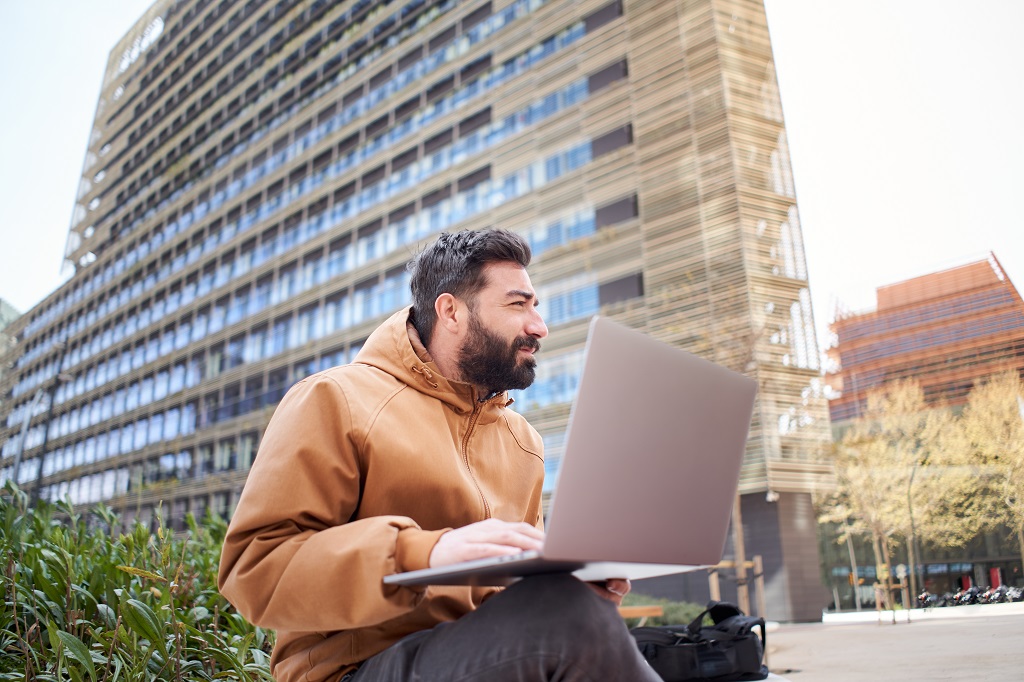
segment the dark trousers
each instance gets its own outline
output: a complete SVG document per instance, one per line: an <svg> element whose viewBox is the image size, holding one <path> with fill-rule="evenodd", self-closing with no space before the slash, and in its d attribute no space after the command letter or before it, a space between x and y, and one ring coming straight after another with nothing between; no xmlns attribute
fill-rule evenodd
<svg viewBox="0 0 1024 682"><path fill-rule="evenodd" d="M566 574L527 577L486 601L479 609L455 621L410 635L365 662L351 680L355 682L512 682L562 681L567 682L660 682L659 678L641 657L614 604L598 596L585 584Z"/></svg>

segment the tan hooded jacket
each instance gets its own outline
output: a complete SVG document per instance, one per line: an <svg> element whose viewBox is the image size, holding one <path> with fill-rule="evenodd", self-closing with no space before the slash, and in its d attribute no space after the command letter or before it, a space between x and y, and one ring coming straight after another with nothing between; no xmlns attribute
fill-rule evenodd
<svg viewBox="0 0 1024 682"><path fill-rule="evenodd" d="M541 438L522 416L509 409L506 393L480 403L472 386L442 378L419 339L405 310L395 314L370 336L353 364L330 369L298 382L282 400L267 428L228 530L220 565L219 583L222 593L252 623L278 631L270 668L278 682L336 680L353 665L379 652L406 635L457 618L477 607L495 589L460 587L409 588L382 585L384 574L425 568L436 540L447 530L491 517L541 525L543 467Z"/></svg>

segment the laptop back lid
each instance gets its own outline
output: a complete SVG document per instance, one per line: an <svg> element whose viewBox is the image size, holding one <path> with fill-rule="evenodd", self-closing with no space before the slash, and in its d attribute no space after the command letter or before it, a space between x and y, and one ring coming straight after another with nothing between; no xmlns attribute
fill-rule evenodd
<svg viewBox="0 0 1024 682"><path fill-rule="evenodd" d="M577 397L572 409L565 451L548 518L544 557L555 560L657 563L691 565L719 563L724 548L756 392L756 381L602 317L592 320Z"/></svg>

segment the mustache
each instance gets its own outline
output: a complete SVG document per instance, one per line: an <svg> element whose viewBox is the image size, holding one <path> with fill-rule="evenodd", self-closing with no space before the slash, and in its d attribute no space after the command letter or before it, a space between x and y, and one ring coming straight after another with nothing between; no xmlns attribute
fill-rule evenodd
<svg viewBox="0 0 1024 682"><path fill-rule="evenodd" d="M526 348L535 351L539 351L541 347L540 342L535 338L531 336L523 336L516 339L513 344L513 349L517 350Z"/></svg>

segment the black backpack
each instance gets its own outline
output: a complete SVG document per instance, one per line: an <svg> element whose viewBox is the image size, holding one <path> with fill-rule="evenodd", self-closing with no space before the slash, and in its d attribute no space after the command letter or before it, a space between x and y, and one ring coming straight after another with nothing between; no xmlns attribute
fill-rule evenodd
<svg viewBox="0 0 1024 682"><path fill-rule="evenodd" d="M735 605L724 602L710 602L707 608L688 625L634 627L631 632L642 655L665 682L697 681L718 682L767 679L768 669L762 662L766 644L764 619L745 615ZM710 615L714 625L701 626L705 615ZM760 627L760 637L754 629Z"/></svg>

